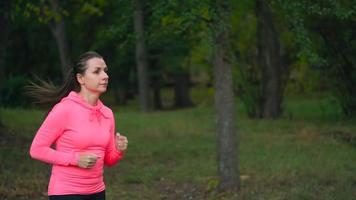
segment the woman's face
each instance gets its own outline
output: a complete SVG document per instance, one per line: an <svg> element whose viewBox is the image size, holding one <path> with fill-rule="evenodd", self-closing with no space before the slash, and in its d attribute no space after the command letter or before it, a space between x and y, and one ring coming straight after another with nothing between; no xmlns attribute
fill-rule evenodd
<svg viewBox="0 0 356 200"><path fill-rule="evenodd" d="M108 68L107 67L104 60L100 58L91 58L86 62L86 66L87 68L83 75L78 73L77 78L77 79L81 86L81 90L85 89L85 90L90 92L93 93L97 93L102 94L100 93L106 92L108 84L109 77L107 73Z"/></svg>

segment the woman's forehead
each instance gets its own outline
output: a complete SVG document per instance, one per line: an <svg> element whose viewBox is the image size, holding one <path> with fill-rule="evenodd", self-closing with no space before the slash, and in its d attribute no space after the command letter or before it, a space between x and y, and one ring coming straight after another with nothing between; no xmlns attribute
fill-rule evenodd
<svg viewBox="0 0 356 200"><path fill-rule="evenodd" d="M107 67L105 61L101 58L91 58L93 59L89 59L87 62L87 67L90 68L95 68L100 67L98 68L103 68Z"/></svg>

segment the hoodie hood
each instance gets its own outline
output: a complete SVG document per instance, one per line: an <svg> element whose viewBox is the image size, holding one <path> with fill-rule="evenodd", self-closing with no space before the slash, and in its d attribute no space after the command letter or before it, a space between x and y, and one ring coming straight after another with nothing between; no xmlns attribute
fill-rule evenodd
<svg viewBox="0 0 356 200"><path fill-rule="evenodd" d="M90 112L89 120L92 121L95 119L96 119L100 122L101 121L101 117L108 118L106 119L110 118L111 114L110 110L106 108L103 104L99 98L97 103L98 104L94 106L85 101L79 94L73 91L71 91L68 96L62 99L61 101L72 101L76 103L89 110Z"/></svg>

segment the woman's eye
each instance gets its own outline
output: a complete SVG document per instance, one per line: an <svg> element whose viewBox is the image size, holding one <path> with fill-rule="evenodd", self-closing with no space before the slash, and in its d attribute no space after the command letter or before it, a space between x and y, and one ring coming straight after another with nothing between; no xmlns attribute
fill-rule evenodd
<svg viewBox="0 0 356 200"><path fill-rule="evenodd" d="M99 74L99 71L98 70L93 72L96 74Z"/></svg>

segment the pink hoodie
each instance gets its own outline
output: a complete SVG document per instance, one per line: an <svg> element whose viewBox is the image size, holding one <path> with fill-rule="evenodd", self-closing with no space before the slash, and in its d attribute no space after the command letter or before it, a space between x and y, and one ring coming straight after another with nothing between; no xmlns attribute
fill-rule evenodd
<svg viewBox="0 0 356 200"><path fill-rule="evenodd" d="M92 106L81 98L80 95L72 91L68 96L64 98L57 104L53 108L48 115L36 134L31 146L30 153L31 157L53 165L52 172L48 188L48 195L81 194L90 194L103 191L105 187L103 180L103 168L104 164L110 166L114 164L123 157L123 152L116 150L115 143L115 124L113 112L99 100L97 106ZM100 157L92 168L86 169L78 167L78 153L88 152L96 154ZM54 143L55 147L51 148Z"/></svg>

